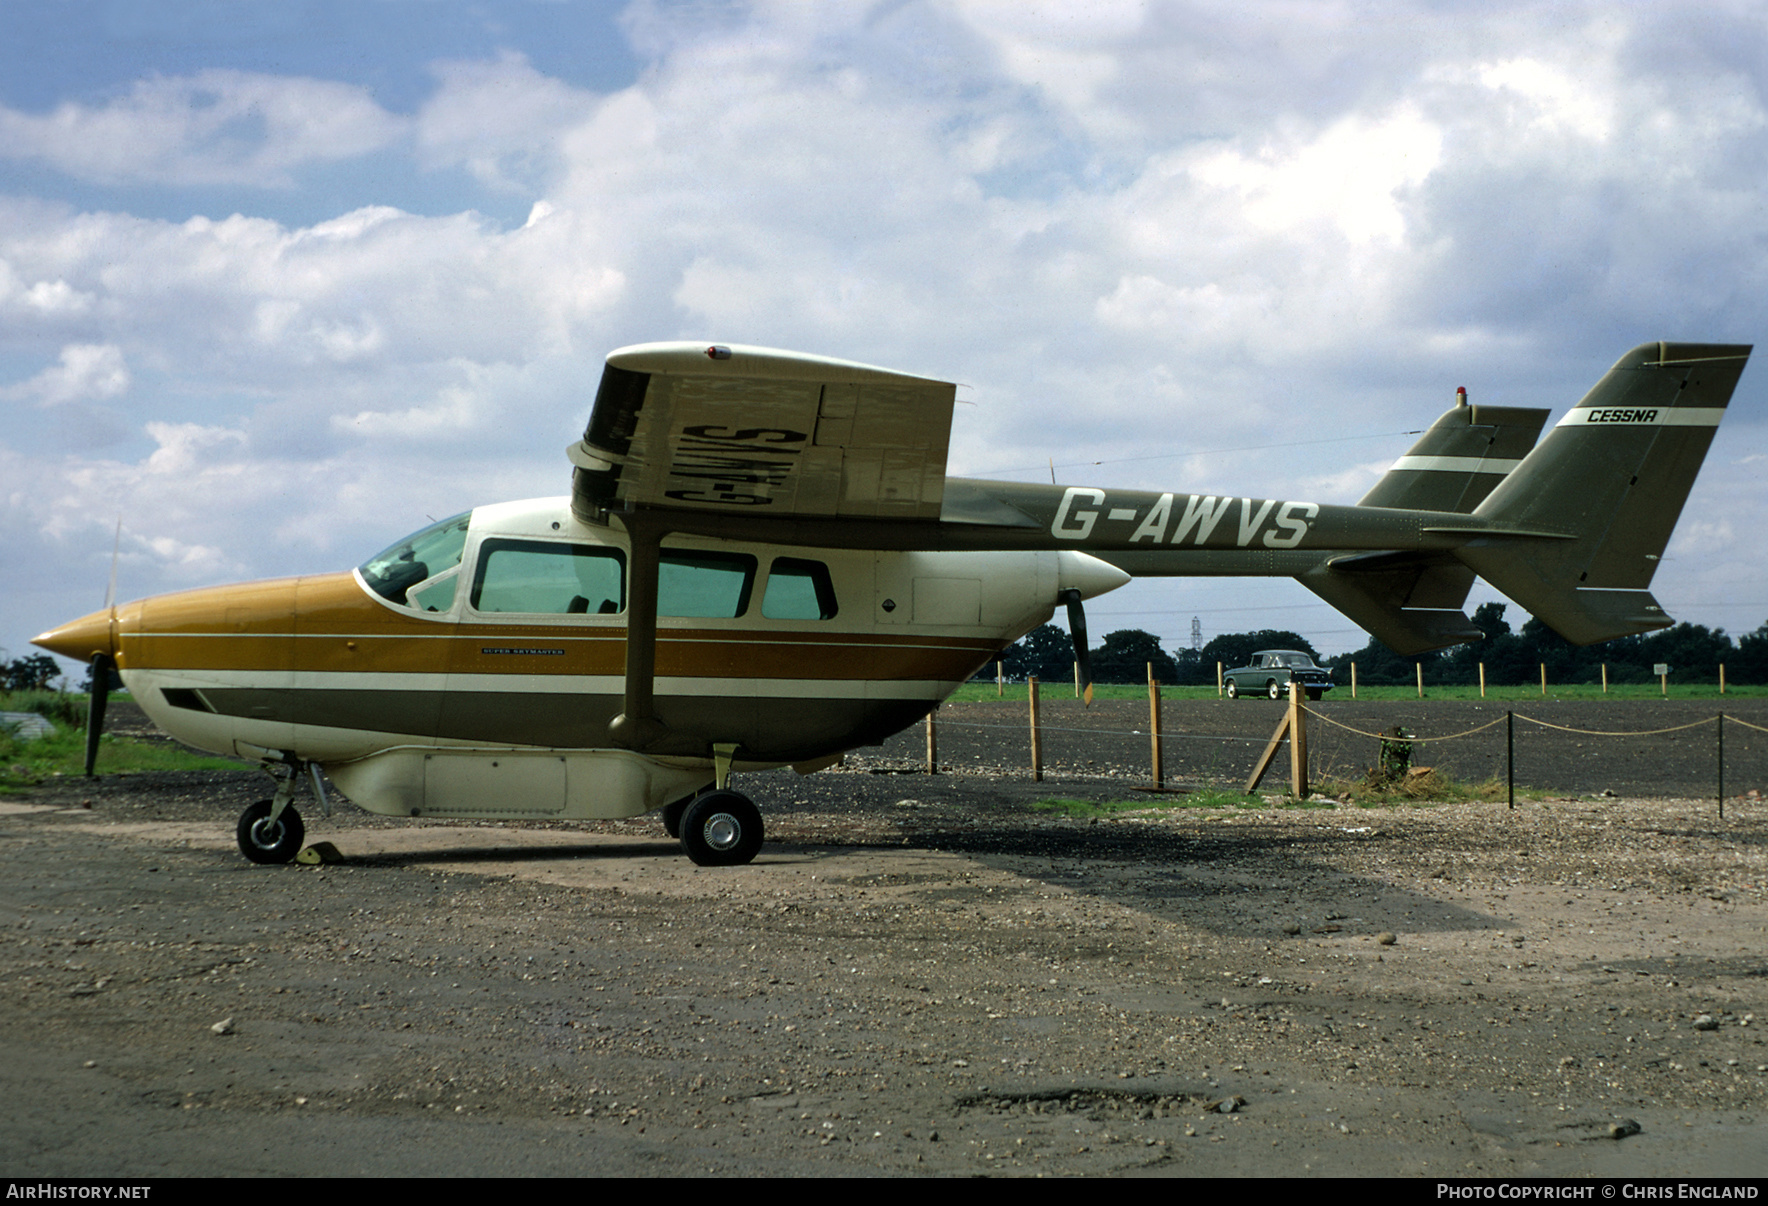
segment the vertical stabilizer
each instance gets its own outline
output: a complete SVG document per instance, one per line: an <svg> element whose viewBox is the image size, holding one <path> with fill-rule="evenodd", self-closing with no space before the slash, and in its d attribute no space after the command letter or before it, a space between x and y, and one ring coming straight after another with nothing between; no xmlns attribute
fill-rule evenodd
<svg viewBox="0 0 1768 1206"><path fill-rule="evenodd" d="M1445 412L1403 456L1399 458L1357 505L1466 513L1472 512L1522 461L1534 445L1549 413L1547 409L1459 405Z"/></svg>
<svg viewBox="0 0 1768 1206"><path fill-rule="evenodd" d="M1586 644L1665 627L1671 623L1647 589L1752 348L1748 345L1659 343L1642 344L1625 355L1473 513L1510 527L1566 532L1564 540L1501 540L1459 548L1455 555L1496 587L1575 644Z"/></svg>

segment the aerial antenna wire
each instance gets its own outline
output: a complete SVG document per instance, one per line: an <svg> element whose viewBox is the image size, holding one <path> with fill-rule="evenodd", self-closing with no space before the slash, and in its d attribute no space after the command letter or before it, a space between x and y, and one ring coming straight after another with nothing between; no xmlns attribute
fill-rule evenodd
<svg viewBox="0 0 1768 1206"><path fill-rule="evenodd" d="M1182 459L1195 456L1204 456L1345 442L1393 438L1400 436L1415 436L1423 433L1423 429L1388 433L1382 433L1210 450L1194 450L1180 453L1080 462L1065 463L1061 468L1087 467L1161 460ZM968 470L966 476L987 476L997 474L1030 472L1031 466L990 470ZM1050 457L1051 483L1055 484L1055 465Z"/></svg>

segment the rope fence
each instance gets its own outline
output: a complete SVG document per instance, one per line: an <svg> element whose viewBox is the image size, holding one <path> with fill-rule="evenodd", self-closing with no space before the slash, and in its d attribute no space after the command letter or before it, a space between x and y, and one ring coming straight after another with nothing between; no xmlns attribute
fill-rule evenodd
<svg viewBox="0 0 1768 1206"><path fill-rule="evenodd" d="M1562 744L1547 755L1553 762L1532 768L1540 778L1557 779L1620 772L1675 760L1691 764L1687 735L1711 725L1715 731L1710 776L1721 819L1724 815L1726 768L1725 731L1728 725L1745 731L1741 749L1734 735L1733 760L1748 764L1746 773L1761 776L1768 768L1750 734L1768 734L1768 726L1724 711L1679 724L1642 729L1585 728L1511 710L1486 722L1449 733L1429 734L1398 726L1384 733L1358 727L1295 699L1271 738L1224 732L1167 731L1162 723L1159 684L1150 682L1148 726L1049 724L1038 715L1036 681L1028 685L1027 724L958 719L938 709L927 718L926 770L939 772L939 733L947 733L946 754L985 747L992 758L978 752L970 760L994 770L1010 770L1011 732L1026 734L1032 779L1042 781L1047 765L1067 777L1120 779L1141 777L1130 768L1138 763L1147 768L1147 790L1168 790L1166 778L1232 782L1244 771L1246 746L1266 747L1245 787L1253 791L1282 746L1291 748L1292 790L1305 797L1311 765L1326 766L1333 775L1345 765L1366 766L1368 747L1358 742L1375 742L1375 769L1410 771L1413 747L1438 746L1451 764L1433 768L1473 781L1492 781L1502 774L1509 803L1513 808L1519 763L1539 762L1541 756L1525 736L1520 758L1516 722L1567 736L1629 742L1625 748L1600 755L1578 743L1569 751ZM1469 741L1503 726L1503 748ZM1144 746L1139 758L1122 744L1127 742ZM1445 744L1454 742L1470 743L1452 755ZM964 752L947 766L964 764ZM1310 743L1309 723L1319 730ZM1665 794L1661 787L1646 794Z"/></svg>

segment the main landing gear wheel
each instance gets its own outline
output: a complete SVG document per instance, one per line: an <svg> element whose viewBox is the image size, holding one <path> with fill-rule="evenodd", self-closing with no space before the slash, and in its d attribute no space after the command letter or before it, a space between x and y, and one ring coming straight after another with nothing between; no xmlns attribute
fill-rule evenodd
<svg viewBox="0 0 1768 1206"><path fill-rule="evenodd" d="M1237 699L1239 692L1236 680L1229 679L1225 686L1225 691L1226 697L1230 700Z"/></svg>
<svg viewBox="0 0 1768 1206"><path fill-rule="evenodd" d="M707 792L689 802L680 819L680 839L690 860L701 866L726 866L746 864L758 853L763 841L763 825L758 809L748 798L735 791L726 789Z"/></svg>
<svg viewBox="0 0 1768 1206"><path fill-rule="evenodd" d="M681 822L686 809L698 795L713 790L713 784L707 784L695 795L685 797L664 806L661 811L661 817L667 837L679 839L681 835Z"/></svg>
<svg viewBox="0 0 1768 1206"><path fill-rule="evenodd" d="M1282 690L1279 684L1275 680L1271 680L1267 685L1267 693L1269 698L1273 700L1278 700L1282 698Z"/></svg>
<svg viewBox="0 0 1768 1206"><path fill-rule="evenodd" d="M241 815L237 829L238 844L243 855L252 862L263 864L289 863L301 849L304 839L304 825L298 811L292 806L285 808L274 824L269 819L274 801L262 800L246 808Z"/></svg>

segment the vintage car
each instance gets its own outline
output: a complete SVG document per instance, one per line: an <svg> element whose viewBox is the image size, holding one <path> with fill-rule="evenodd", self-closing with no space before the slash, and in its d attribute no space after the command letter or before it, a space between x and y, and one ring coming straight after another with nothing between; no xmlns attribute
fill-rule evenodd
<svg viewBox="0 0 1768 1206"><path fill-rule="evenodd" d="M1318 700L1333 687L1330 668L1319 667L1308 653L1294 650L1266 650L1253 653L1250 665L1223 672L1225 691L1229 699L1252 694L1262 695L1274 700L1286 698L1290 681L1303 683L1308 699Z"/></svg>

